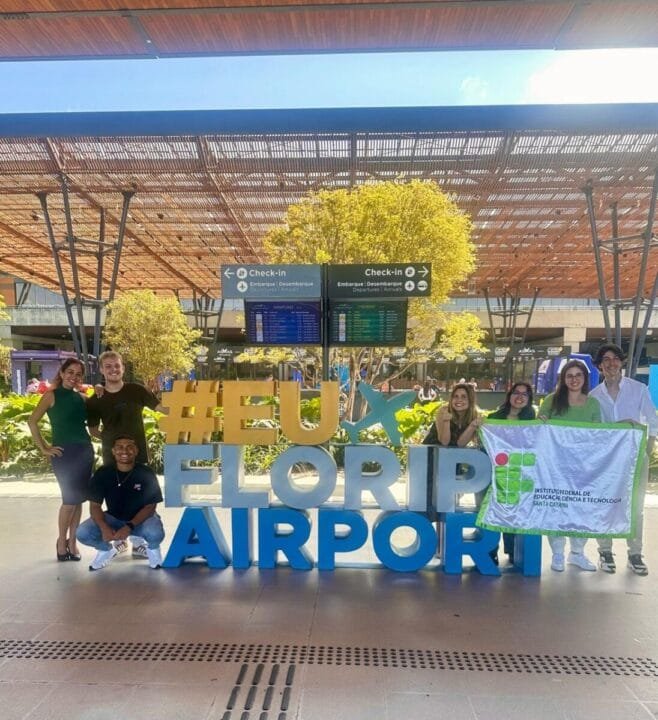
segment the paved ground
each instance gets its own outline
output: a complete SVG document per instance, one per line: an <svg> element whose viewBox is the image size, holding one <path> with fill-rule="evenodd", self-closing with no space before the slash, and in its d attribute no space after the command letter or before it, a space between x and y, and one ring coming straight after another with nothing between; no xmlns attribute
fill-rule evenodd
<svg viewBox="0 0 658 720"><path fill-rule="evenodd" d="M545 558L542 578L530 579L511 572L494 579L471 572L449 577L436 568L409 575L378 569L297 572L286 568L213 571L198 563L175 570L150 571L144 562L123 555L101 573L89 573L86 565L93 552L86 550L82 563L56 563L54 553L57 492L55 484L0 482L0 716L1 720L147 718L193 720L378 720L456 718L471 720L624 720L658 717L658 626L655 601L658 589L658 509L647 509L647 557L652 574L640 579L622 567L615 576L583 572L571 566L562 574L550 572ZM175 529L180 510L163 511L167 531ZM616 542L617 558L623 558L623 544ZM587 549L594 558L594 542Z"/></svg>

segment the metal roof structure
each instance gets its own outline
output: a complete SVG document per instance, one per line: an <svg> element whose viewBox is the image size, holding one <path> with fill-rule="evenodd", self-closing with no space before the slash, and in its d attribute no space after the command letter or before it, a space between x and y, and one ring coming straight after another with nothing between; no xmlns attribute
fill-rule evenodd
<svg viewBox="0 0 658 720"><path fill-rule="evenodd" d="M598 297L598 290L584 187L592 182L600 238L611 237L610 205L618 203L619 236L644 232L658 159L658 104L643 105L370 109L358 110L234 111L76 114L0 116L0 270L54 290L59 288L39 193L47 193L55 238L62 242L66 236L60 179L69 187L74 236L82 240L98 240L100 209L104 208L107 241L117 237L124 192L132 193L116 290L145 287L161 292L217 297L221 290L218 274L220 264L265 262L261 242L268 228L281 222L287 207L310 191L384 180L420 178L437 182L472 218L479 265L462 294L474 294L488 287L493 296L517 285L528 298L538 286L543 297ZM97 260L84 254L78 258L81 295L99 298L96 292ZM636 295L637 255L631 252L620 257L621 294ZM650 256L645 293L648 297L658 263ZM74 291L70 269L64 268L70 290Z"/></svg>
<svg viewBox="0 0 658 720"><path fill-rule="evenodd" d="M1 0L0 5L0 59L73 59L111 57L168 57L198 55L311 52L490 49L573 49L607 47L645 47L658 45L658 4L649 0L337 0L165 0Z"/></svg>

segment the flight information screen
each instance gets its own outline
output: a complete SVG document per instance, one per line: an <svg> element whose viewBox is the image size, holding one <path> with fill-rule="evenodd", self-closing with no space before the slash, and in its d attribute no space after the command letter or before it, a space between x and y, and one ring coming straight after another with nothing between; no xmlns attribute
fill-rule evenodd
<svg viewBox="0 0 658 720"><path fill-rule="evenodd" d="M321 345L321 305L319 301L245 301L245 316L247 343L251 345Z"/></svg>
<svg viewBox="0 0 658 720"><path fill-rule="evenodd" d="M358 301L348 302L332 301L330 305L330 345L361 346L404 346L406 342L407 312L407 300L397 301L378 301L374 302Z"/></svg>

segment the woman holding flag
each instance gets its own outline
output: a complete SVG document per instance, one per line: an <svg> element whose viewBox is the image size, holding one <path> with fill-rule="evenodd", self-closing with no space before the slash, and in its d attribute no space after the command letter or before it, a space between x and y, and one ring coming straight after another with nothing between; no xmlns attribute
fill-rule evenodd
<svg viewBox="0 0 658 720"><path fill-rule="evenodd" d="M599 402L587 394L589 390L589 376L587 367L580 360L571 360L562 367L556 391L546 396L540 405L539 416L542 420L557 419L573 422L601 422L601 412ZM597 566L584 555L584 548L588 538L570 537L570 552L566 561L586 571L595 571ZM551 566L552 570L560 572L565 570L565 554L566 538L562 536L549 536L548 539L553 553Z"/></svg>
<svg viewBox="0 0 658 720"><path fill-rule="evenodd" d="M530 383L523 381L516 381L506 395L505 401L499 408L488 415L487 419L507 420L514 421L535 420L535 410L533 406L533 391ZM508 556L510 563L514 563L514 550L515 534L511 533L503 533L503 545L504 551Z"/></svg>

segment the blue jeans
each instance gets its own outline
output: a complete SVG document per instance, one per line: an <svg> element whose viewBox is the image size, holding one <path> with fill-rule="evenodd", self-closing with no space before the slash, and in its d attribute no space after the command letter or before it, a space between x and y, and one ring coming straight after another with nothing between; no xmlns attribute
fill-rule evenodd
<svg viewBox="0 0 658 720"><path fill-rule="evenodd" d="M131 531L130 535L143 538L150 549L157 549L164 538L164 529L160 517L155 513L138 525ZM111 546L109 542L103 540L101 529L91 517L79 525L76 535L79 542L85 545L90 546L98 550L109 550ZM116 518L108 513L104 513L105 522L115 531L125 526L125 522Z"/></svg>

